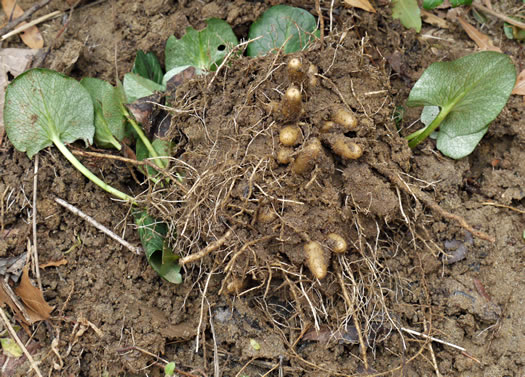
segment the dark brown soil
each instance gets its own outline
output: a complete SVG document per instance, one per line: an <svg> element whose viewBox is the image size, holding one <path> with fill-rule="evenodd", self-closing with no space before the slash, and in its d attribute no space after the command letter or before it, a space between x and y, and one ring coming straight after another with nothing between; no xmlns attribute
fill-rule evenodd
<svg viewBox="0 0 525 377"><path fill-rule="evenodd" d="M178 144L170 171L184 174L184 183L167 188L138 186L125 163L82 157L84 164L119 189L139 196L153 216L171 225L171 246L182 256L192 255L229 233L223 245L205 257L184 266L184 283L176 286L160 279L142 256L136 256L54 202L53 197L63 198L135 245L140 243L127 206L115 201L76 171L53 147L39 155L37 215L39 262L67 259L67 265L41 270L45 298L55 309L47 325L34 326L34 355L44 375L77 376L163 376L161 359L175 362L187 376L316 376L363 375L384 372L396 376L430 376L438 371L445 376L520 376L525 374L525 325L522 313L525 291L523 267L525 221L521 212L486 204L492 202L524 210L525 128L522 97L513 96L471 157L456 161L443 157L429 140L412 152L398 132L394 117L420 74L434 61L454 59L476 50L459 26L437 31L426 25L420 35L407 30L391 19L388 6L377 4L378 14L345 8L336 1L333 10L333 32L306 52L295 54L305 64L314 64L322 75L317 86L301 83L305 111L292 122L271 109L270 101L278 101L291 83L285 68L291 56L237 57L216 75L188 81L166 96L174 110L168 135ZM205 18L216 17L227 20L239 37L246 37L249 24L271 4L248 1L188 1L146 0L142 2L115 0L76 10L65 32L56 38L63 25L58 18L40 27L51 50L43 64L78 78L89 76L112 81L130 70L137 48L155 52L162 60L164 43L171 33L180 38L188 26L203 27ZM31 226L34 163L4 140L0 148L0 257L20 255L32 236ZM315 138L321 141L321 154L304 173L294 174L292 165L276 163L280 129L289 122L300 126L302 141L293 150L295 160ZM354 110L360 127L344 135L364 149L362 158L344 161L330 146L344 132L322 133L319 126L340 106ZM446 211L464 217L469 224L495 238L494 244L472 236L452 220L443 218L405 188L422 191ZM329 275L318 281L310 272L302 246L311 240L321 242ZM487 33L519 66L524 51L514 42L502 38L501 23L493 21ZM341 234L350 245L347 254L335 255L326 237L329 233ZM413 329L465 348L468 355L454 348L407 334L401 328ZM406 109L400 130L402 136L419 115L419 109ZM3 370L4 375L26 376L30 367L28 363ZM315 13L314 3L287 2ZM331 2L320 1L327 24ZM366 363L357 333L361 333L366 351ZM66 5L52 3L42 14ZM103 333L84 325L87 319ZM438 32L439 39L427 37Z"/></svg>

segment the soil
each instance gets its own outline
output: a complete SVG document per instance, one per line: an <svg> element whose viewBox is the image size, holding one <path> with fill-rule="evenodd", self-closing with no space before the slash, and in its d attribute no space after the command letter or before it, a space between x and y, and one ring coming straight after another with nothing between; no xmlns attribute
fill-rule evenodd
<svg viewBox="0 0 525 377"><path fill-rule="evenodd" d="M57 376L162 376L163 360L175 361L180 376L328 376L367 375L426 376L440 373L446 376L525 376L525 321L521 311L525 300L523 214L508 207L524 211L525 133L523 98L513 95L472 155L457 161L441 156L430 139L411 152L402 136L418 118L420 109L405 108L401 124L394 121L416 80L433 61L456 59L477 49L454 21L448 30L425 25L420 35L405 29L391 17L387 2L377 2L377 14L320 1L328 34L323 41L294 56L273 55L259 58L235 57L216 74L187 79L166 95L166 104L171 107L171 123L164 136L176 144L168 174L185 176L182 183L165 186L135 182L140 173L120 161L81 156L81 161L116 188L137 196L151 215L169 225L169 245L184 258L223 241L207 255L183 266L183 283L176 286L158 277L143 256L132 253L56 203L54 197L64 199L133 244L140 243L128 206L112 199L73 168L54 147L39 154L37 205L37 244L40 263L66 259L68 264L41 270L44 298L55 308L50 319L32 327L32 339L19 331L43 374ZM41 64L76 77L97 77L114 83L130 70L137 50L154 51L162 61L165 41L172 33L180 39L187 27L202 28L210 16L227 20L239 38L246 38L249 25L268 7L281 1L191 1L145 0L141 2L118 1L82 2L63 31L65 19L54 19L39 27L50 50ZM0 258L15 256L25 251L32 232L33 162L6 140L0 145ZM522 68L523 48L501 34L501 23L492 18L484 31ZM292 163L278 164L279 132L285 125L296 125L301 131L300 142L291 148ZM357 129L321 132L321 125L339 108L352 109L358 121ZM320 74L316 85L306 79L293 82L285 66L292 57L316 66ZM304 109L294 117L285 117L279 103L290 84L301 88ZM313 240L322 247L321 264L327 265L327 277L315 279L303 246ZM2 357L2 376L30 376L29 362ZM341 158L333 144L342 139L360 145L364 154L356 160ZM296 164L311 144L320 144L319 153L299 172ZM463 217L474 229L490 236L494 243L478 237L442 211ZM328 237L333 232L345 238L348 252L338 255ZM465 352L444 344L409 335L404 329L412 329L464 348ZM53 1L36 15L67 7L65 3ZM314 2L287 1L316 14ZM502 2L500 10L511 12L511 2ZM14 39L3 47L22 46ZM19 2L27 10L30 2Z"/></svg>

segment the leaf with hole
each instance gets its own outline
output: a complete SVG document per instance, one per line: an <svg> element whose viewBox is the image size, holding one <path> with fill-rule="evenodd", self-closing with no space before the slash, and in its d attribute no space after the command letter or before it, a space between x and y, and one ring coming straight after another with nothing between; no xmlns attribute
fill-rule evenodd
<svg viewBox="0 0 525 377"><path fill-rule="evenodd" d="M411 90L407 103L408 106L439 106L440 112L429 126L408 136L409 146L414 147L439 128L437 139L437 148L445 155L455 159L464 157L471 153L487 131L489 123L493 121L504 107L510 95L516 80L516 71L511 59L504 54L491 51L484 51L449 62L437 62L429 66Z"/></svg>
<svg viewBox="0 0 525 377"><path fill-rule="evenodd" d="M250 43L247 48L247 56L254 56L264 55L273 50L282 48L284 53L290 53L305 50L320 33L317 29L317 23L315 17L307 11L303 9L284 5L277 5L270 8L261 15L251 26L249 32L249 39L261 38Z"/></svg>
<svg viewBox="0 0 525 377"><path fill-rule="evenodd" d="M166 72L176 67L183 66L193 66L202 70L216 70L231 49L238 44L238 40L229 24L223 20L211 18L207 22L207 27L201 31L197 31L191 27L186 29L185 35L180 39L170 36L166 42L165 57Z"/></svg>
<svg viewBox="0 0 525 377"><path fill-rule="evenodd" d="M95 113L95 133L94 138L98 146L105 148L113 147L119 150L121 149L120 141L125 137L125 118L121 111L121 105L117 89L107 82L96 78L82 78L81 83L88 91L91 96L93 102Z"/></svg>
<svg viewBox="0 0 525 377"><path fill-rule="evenodd" d="M65 145L81 139L87 144L92 143L95 131L94 122L94 108L90 94L78 81L51 70L38 68L27 71L16 78L8 87L5 94L4 117L5 129L8 137L16 149L26 153L30 158L44 148L54 144L67 159L84 175L100 187L115 196L125 201L134 202L133 198L108 185L97 177L83 165L77 159Z"/></svg>
<svg viewBox="0 0 525 377"><path fill-rule="evenodd" d="M180 272L181 267L178 263L179 257L172 252L167 246L165 240L168 230L166 223L158 222L144 211L137 211L134 215L135 223L138 227L139 235L143 247L148 261L152 268L163 278L172 283L179 284L183 281Z"/></svg>

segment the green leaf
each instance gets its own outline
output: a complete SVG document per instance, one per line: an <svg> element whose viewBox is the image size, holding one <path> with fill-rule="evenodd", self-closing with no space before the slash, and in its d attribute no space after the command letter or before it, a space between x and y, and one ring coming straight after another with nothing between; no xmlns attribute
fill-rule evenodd
<svg viewBox="0 0 525 377"><path fill-rule="evenodd" d="M181 39L177 39L173 36L169 37L166 44L165 61L166 71L169 71L176 67L183 66L192 66L204 70L215 70L220 64L232 47L238 44L238 40L229 24L221 19L211 19L207 20L207 27L201 31L197 31L190 27L186 29L186 33Z"/></svg>
<svg viewBox="0 0 525 377"><path fill-rule="evenodd" d="M473 0L450 0L450 3L452 7L456 7L465 5L467 6L471 5L472 1Z"/></svg>
<svg viewBox="0 0 525 377"><path fill-rule="evenodd" d="M137 211L134 215L135 223L138 227L139 236L148 261L152 268L163 278L172 283L179 284L183 281L180 272L181 267L178 263L179 257L172 252L169 248L165 246L165 239L168 229L166 224L156 221L144 211Z"/></svg>
<svg viewBox="0 0 525 377"><path fill-rule="evenodd" d="M114 147L119 150L122 149L119 141L123 139L125 135L125 118L121 111L121 105L117 89L110 84L102 80L94 78L85 78L81 80L81 84L87 89L91 96L94 105L95 113L95 141L98 146L105 148Z"/></svg>
<svg viewBox="0 0 525 377"><path fill-rule="evenodd" d="M261 15L251 26L249 32L249 39L254 39L258 37L263 37L255 41L250 43L247 48L247 56L253 56L263 55L273 50L283 48L283 53L291 53L306 49L309 45L319 34L315 17L304 9L283 5L277 5L270 8Z"/></svg>
<svg viewBox="0 0 525 377"><path fill-rule="evenodd" d="M395 19L399 19L403 25L407 28L411 28L418 32L421 30L422 23L420 14L420 10L416 0L392 0L392 17Z"/></svg>
<svg viewBox="0 0 525 377"><path fill-rule="evenodd" d="M424 9L429 10L431 10L437 7L442 4L444 0L423 0L423 5Z"/></svg>
<svg viewBox="0 0 525 377"><path fill-rule="evenodd" d="M166 87L151 80L145 78L141 76L134 73L128 73L124 75L123 86L124 92L127 99L127 103L132 103L138 99L152 95L156 91L165 91Z"/></svg>
<svg viewBox="0 0 525 377"><path fill-rule="evenodd" d="M144 53L142 50L138 50L132 70L132 72L143 77L161 85L163 76L163 71L159 62L156 56L153 52Z"/></svg>
<svg viewBox="0 0 525 377"><path fill-rule="evenodd" d="M28 71L16 77L6 90L4 110L4 125L8 137L16 149L26 153L30 158L44 148L50 146L53 142L53 138L58 138L64 143L71 143L80 139L91 145L95 133L93 104L89 93L78 81L48 69L37 68Z"/></svg>
<svg viewBox="0 0 525 377"><path fill-rule="evenodd" d="M155 139L151 144L159 156L170 156L172 144L171 142L167 140ZM141 139L139 138L136 143L136 157L138 161L141 161L148 158L153 157L148 150ZM156 170L150 166L146 166L147 174L152 177L158 174ZM161 158L166 168L169 163L169 158Z"/></svg>
<svg viewBox="0 0 525 377"><path fill-rule="evenodd" d="M437 147L443 154L456 159L461 158L471 153L486 131L489 123L496 118L507 102L516 81L516 71L511 59L504 54L490 51L484 51L464 57L455 61L434 63L430 65L413 87L407 102L407 106L439 106L441 110L439 114L432 123L424 132L415 131L419 134L415 137L407 136L411 140L409 144L412 148L423 140L432 132L439 127L437 142Z"/></svg>
<svg viewBox="0 0 525 377"><path fill-rule="evenodd" d="M23 352L19 345L13 339L9 338L0 338L0 344L2 348L3 353L8 357L17 358L21 357L23 354Z"/></svg>
<svg viewBox="0 0 525 377"><path fill-rule="evenodd" d="M171 377L175 375L175 369L176 365L175 362L170 362L164 366L164 373L166 377Z"/></svg>

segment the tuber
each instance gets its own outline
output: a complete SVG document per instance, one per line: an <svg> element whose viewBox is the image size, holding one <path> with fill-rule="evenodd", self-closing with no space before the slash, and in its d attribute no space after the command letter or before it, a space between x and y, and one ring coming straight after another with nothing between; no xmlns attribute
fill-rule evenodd
<svg viewBox="0 0 525 377"><path fill-rule="evenodd" d="M297 174L302 174L312 169L317 158L321 155L322 150L321 141L317 138L312 138L308 143L299 153L294 161L292 165L292 171Z"/></svg>
<svg viewBox="0 0 525 377"><path fill-rule="evenodd" d="M301 114L302 110L302 96L300 91L296 86L291 86L286 90L285 94L282 99L281 104L281 113L283 117L287 120L294 120L298 118Z"/></svg>
<svg viewBox="0 0 525 377"><path fill-rule="evenodd" d="M356 129L358 124L357 119L353 113L343 108L338 108L333 115L333 121L339 125L343 126L345 132L351 131Z"/></svg>
<svg viewBox="0 0 525 377"><path fill-rule="evenodd" d="M308 85L312 88L318 86L319 82L319 80L317 76L316 76L318 73L318 69L316 65L310 64L308 69L307 71L308 81Z"/></svg>
<svg viewBox="0 0 525 377"><path fill-rule="evenodd" d="M277 214L273 208L265 206L265 207L260 208L257 215L257 221L260 223L269 223L276 219L277 218Z"/></svg>
<svg viewBox="0 0 525 377"><path fill-rule="evenodd" d="M288 147L285 147L280 149L277 153L276 159L279 164L288 164L290 163L292 159L293 149Z"/></svg>
<svg viewBox="0 0 525 377"><path fill-rule="evenodd" d="M292 58L288 63L287 68L288 75L291 82L294 83L300 84L302 81L304 77L304 73L302 69L303 67L301 62L300 59L296 58Z"/></svg>
<svg viewBox="0 0 525 377"><path fill-rule="evenodd" d="M326 139L330 145L331 148L336 154L345 159L357 159L362 156L363 152L362 148L357 144L347 137L343 136L337 136L331 137Z"/></svg>
<svg viewBox="0 0 525 377"><path fill-rule="evenodd" d="M318 279L323 279L327 274L327 261L324 254L324 251L320 243L315 241L310 241L304 245L304 251L306 255L306 259L307 265L313 275Z"/></svg>
<svg viewBox="0 0 525 377"><path fill-rule="evenodd" d="M279 136L279 139L282 145L287 146L292 146L297 145L300 141L301 131L299 127L290 125L285 127L281 129Z"/></svg>
<svg viewBox="0 0 525 377"><path fill-rule="evenodd" d="M347 243L343 237L338 234L334 233L330 233L327 237L327 244L328 246L333 252L338 253L344 253L347 249Z"/></svg>
<svg viewBox="0 0 525 377"><path fill-rule="evenodd" d="M320 132L323 133L327 133L337 129L337 126L335 122L331 121L324 121L320 129Z"/></svg>

